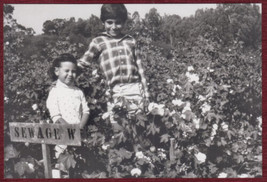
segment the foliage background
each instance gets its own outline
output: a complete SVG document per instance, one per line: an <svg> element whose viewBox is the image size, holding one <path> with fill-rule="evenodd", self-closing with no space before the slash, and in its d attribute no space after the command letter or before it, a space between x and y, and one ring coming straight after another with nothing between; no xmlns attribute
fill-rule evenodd
<svg viewBox="0 0 267 182"><path fill-rule="evenodd" d="M249 4L223 4L214 9L198 10L195 15L187 18L182 18L177 15L160 16L154 7L146 15L144 19L139 18L137 11L129 19L125 31L137 39L143 60L149 84L149 90L152 95L149 112L130 117L124 109L128 103L114 108L120 122L125 128L117 133L110 129L109 118L106 110L108 98L102 76L96 64L81 74L77 81L77 85L84 91L91 110L90 121L86 127L82 148L71 148L59 158L65 169L70 169L73 178L139 177L168 177L172 178L191 177L262 177L262 116L261 43L261 15L257 6ZM62 19L47 20L43 25L43 34L35 36L33 30L18 24L12 16L13 7L9 5L4 5L4 116L5 178L44 178L41 151L39 144L10 143L8 122L38 122L42 120L49 121L49 114L46 108L45 103L51 82L48 76L47 72L52 60L61 53L71 53L78 58L84 53L91 39L96 36L98 32L103 30L102 24L98 17L92 15L88 20ZM141 142L139 152L133 150L133 146ZM140 135L134 135L136 130L141 131Z"/></svg>

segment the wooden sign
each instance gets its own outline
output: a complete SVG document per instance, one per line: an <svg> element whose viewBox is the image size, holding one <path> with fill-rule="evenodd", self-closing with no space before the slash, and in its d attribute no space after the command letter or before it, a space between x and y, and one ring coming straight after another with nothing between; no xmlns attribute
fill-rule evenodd
<svg viewBox="0 0 267 182"><path fill-rule="evenodd" d="M54 124L42 123L44 124L36 123L24 123L10 122L9 124L11 141L18 142L40 143L43 144L57 144L64 145L81 146L81 139L80 128L78 124Z"/></svg>

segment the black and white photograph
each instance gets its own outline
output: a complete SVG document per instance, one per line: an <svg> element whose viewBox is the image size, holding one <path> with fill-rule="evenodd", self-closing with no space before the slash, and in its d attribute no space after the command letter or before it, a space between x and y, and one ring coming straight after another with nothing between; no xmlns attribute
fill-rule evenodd
<svg viewBox="0 0 267 182"><path fill-rule="evenodd" d="M262 3L204 3L102 4L98 4L3 4L3 18L4 132L4 179L52 179L147 178L263 178L262 166Z"/></svg>

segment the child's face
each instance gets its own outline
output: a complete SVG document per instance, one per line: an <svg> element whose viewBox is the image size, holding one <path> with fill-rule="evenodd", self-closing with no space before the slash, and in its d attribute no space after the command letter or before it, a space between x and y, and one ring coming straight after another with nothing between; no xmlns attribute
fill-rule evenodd
<svg viewBox="0 0 267 182"><path fill-rule="evenodd" d="M113 37L117 37L121 35L122 30L124 26L124 22L120 21L122 20L116 19L107 19L106 21L105 19L104 25L106 32Z"/></svg>
<svg viewBox="0 0 267 182"><path fill-rule="evenodd" d="M58 77L59 80L69 86L73 85L74 82L77 74L77 68L75 64L71 62L61 62L60 67L58 67L55 69L55 73Z"/></svg>

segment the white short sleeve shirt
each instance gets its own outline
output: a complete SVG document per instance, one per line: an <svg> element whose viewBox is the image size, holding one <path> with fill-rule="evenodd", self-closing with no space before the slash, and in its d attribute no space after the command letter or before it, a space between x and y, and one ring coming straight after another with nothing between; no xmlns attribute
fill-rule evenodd
<svg viewBox="0 0 267 182"><path fill-rule="evenodd" d="M49 93L48 98L46 103L51 117L54 123L57 119L62 118L68 122L70 124L79 124L81 121L82 115L86 113L89 114L89 109L87 103L87 102L83 93L78 87L74 86L69 86L65 84L59 80L57 80L56 86L53 87Z"/></svg>

